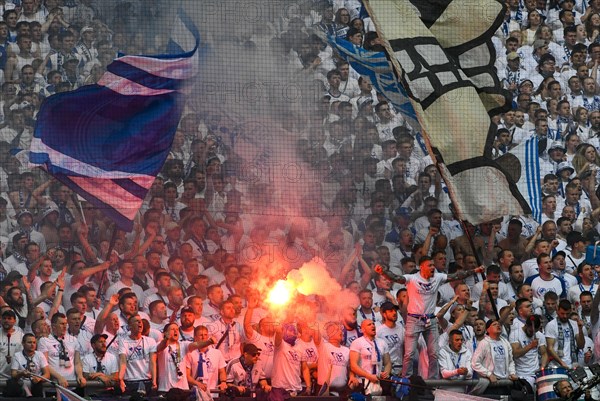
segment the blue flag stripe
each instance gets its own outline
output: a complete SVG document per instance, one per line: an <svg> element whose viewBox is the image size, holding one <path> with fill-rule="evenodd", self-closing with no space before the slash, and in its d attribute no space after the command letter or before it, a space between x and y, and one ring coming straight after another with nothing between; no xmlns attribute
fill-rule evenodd
<svg viewBox="0 0 600 401"><path fill-rule="evenodd" d="M163 89L176 90L180 88L184 81L171 78L167 78L149 74L148 72L121 61L117 59L110 64L106 70L114 74L152 89Z"/></svg>
<svg viewBox="0 0 600 401"><path fill-rule="evenodd" d="M146 194L147 190L130 179L115 179L111 181L115 182L114 183L138 198L144 198Z"/></svg>

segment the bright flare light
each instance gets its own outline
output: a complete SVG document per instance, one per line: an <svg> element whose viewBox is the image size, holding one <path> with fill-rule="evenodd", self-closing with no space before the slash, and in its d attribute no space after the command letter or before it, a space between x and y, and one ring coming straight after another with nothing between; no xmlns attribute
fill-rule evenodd
<svg viewBox="0 0 600 401"><path fill-rule="evenodd" d="M283 280L278 280L275 285L268 294L267 301L273 305L283 306L289 302L292 296L293 289L292 285L288 282Z"/></svg>

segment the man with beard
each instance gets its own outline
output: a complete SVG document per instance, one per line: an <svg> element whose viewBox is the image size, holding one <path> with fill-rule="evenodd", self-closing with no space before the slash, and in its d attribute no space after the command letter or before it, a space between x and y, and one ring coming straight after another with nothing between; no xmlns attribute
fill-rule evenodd
<svg viewBox="0 0 600 401"><path fill-rule="evenodd" d="M557 313L557 318L551 321L546 325L545 332L548 352L554 363L567 369L573 368L573 364L577 364L577 357L579 349L583 349L585 345L585 340L583 330L583 322L580 318L576 321L570 320L569 316L573 306L568 300L564 299L559 302Z"/></svg>
<svg viewBox="0 0 600 401"><path fill-rule="evenodd" d="M108 335L104 334L96 334L89 340L93 350L93 352L86 355L82 360L82 369L84 377L88 380L97 380L102 382L107 388L115 386L118 382L119 363L116 356L107 352L107 341Z"/></svg>
<svg viewBox="0 0 600 401"><path fill-rule="evenodd" d="M404 336L404 327L396 323L398 316L398 306L388 301L380 305L380 313L384 322L376 327L376 337L384 341L387 345L392 368L390 373L398 377L402 371L403 356Z"/></svg>
<svg viewBox="0 0 600 401"><path fill-rule="evenodd" d="M357 324L360 325L363 320L370 319L376 322L376 316L375 311L373 307L373 292L366 289L364 289L359 292L358 296L360 305L357 309Z"/></svg>
<svg viewBox="0 0 600 401"><path fill-rule="evenodd" d="M600 111L593 111L589 113L589 120L591 124L589 131L587 142L592 145L597 149L600 148Z"/></svg>
<svg viewBox="0 0 600 401"><path fill-rule="evenodd" d="M148 310L150 304L154 301L158 300L163 301L166 305L168 292L171 287L171 276L166 270L158 269L154 275L154 287L152 287L148 290L144 292L145 296L143 304L143 309Z"/></svg>
<svg viewBox="0 0 600 401"><path fill-rule="evenodd" d="M593 297L591 291L584 291L579 295L580 315L581 320L584 322L584 326L587 335L593 339L592 332L591 312L592 312Z"/></svg>
<svg viewBox="0 0 600 401"><path fill-rule="evenodd" d="M505 299L508 303L518 299L518 287L524 283L524 273L521 264L514 263L509 266L508 270L509 274L509 281L506 285L506 295Z"/></svg>
<svg viewBox="0 0 600 401"><path fill-rule="evenodd" d="M187 341L194 342L194 328L195 316L194 312L192 308L188 306L181 309L179 332L180 335L179 338L180 341Z"/></svg>
<svg viewBox="0 0 600 401"><path fill-rule="evenodd" d="M220 318L214 321L207 326L210 335L219 339L219 341L215 347L222 352L227 362L240 356L241 353L240 346L244 339L243 329L240 323L234 320L236 313L234 305L231 301L227 300L227 301L222 302L220 309Z"/></svg>
<svg viewBox="0 0 600 401"><path fill-rule="evenodd" d="M22 233L16 233L12 238L12 240L9 245L12 245L12 255L1 262L5 267L8 272L14 270L18 264L26 262L26 258L24 254L24 250L29 241L26 235Z"/></svg>
<svg viewBox="0 0 600 401"><path fill-rule="evenodd" d="M7 292L4 300L8 306L12 309L15 314L17 318L17 324L21 329L25 328L27 316L28 316L30 304L29 299L29 292L24 292L29 304L25 305L24 294L21 288L17 287L11 287ZM22 277L23 282L25 283L27 279L24 277Z"/></svg>
<svg viewBox="0 0 600 401"><path fill-rule="evenodd" d="M16 316L15 312L9 309L4 309L1 315L1 323L2 327L0 331L0 378L4 380L11 378L11 364L15 355L23 349L22 345L23 331L18 327L16 327Z"/></svg>
<svg viewBox="0 0 600 401"><path fill-rule="evenodd" d="M392 366L389 351L386 342L376 337L376 327L374 321L367 319L361 323L361 329L363 336L353 342L350 347L350 363L351 377L361 378L367 381L364 385L366 395L372 393L379 396L377 386L380 380L389 378L392 370Z"/></svg>
<svg viewBox="0 0 600 401"><path fill-rule="evenodd" d="M168 321L168 317L167 310L165 302L159 299L154 301L150 303L149 308L150 324L150 328L160 331L164 328L164 326Z"/></svg>
<svg viewBox="0 0 600 401"><path fill-rule="evenodd" d="M342 332L343 336L342 340L342 344L349 347L354 340L362 336L357 321L356 310L349 306L342 308L341 316Z"/></svg>

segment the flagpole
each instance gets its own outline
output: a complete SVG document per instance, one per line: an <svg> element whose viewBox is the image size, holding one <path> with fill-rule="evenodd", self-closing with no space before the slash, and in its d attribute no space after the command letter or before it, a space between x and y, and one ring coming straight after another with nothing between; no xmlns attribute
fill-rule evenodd
<svg viewBox="0 0 600 401"><path fill-rule="evenodd" d="M116 224L114 224L109 245L109 248L106 256L106 260L110 261L111 255L113 251L116 242L118 229ZM98 295L102 294L104 280L105 280L107 269L103 269L98 289ZM111 265L109 265L109 269Z"/></svg>

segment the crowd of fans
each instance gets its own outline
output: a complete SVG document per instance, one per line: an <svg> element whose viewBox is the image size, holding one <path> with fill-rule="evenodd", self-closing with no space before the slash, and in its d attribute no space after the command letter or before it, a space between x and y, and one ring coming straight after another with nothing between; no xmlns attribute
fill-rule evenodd
<svg viewBox="0 0 600 401"><path fill-rule="evenodd" d="M362 17L359 0L305 1L291 13L261 27L260 38L268 37L269 51L300 79L319 82L323 91L305 115L280 114L304 129L294 139L295 149L279 149L319 179L291 205L282 202L282 193L261 180L243 180L244 159L223 134L232 130L218 115L192 109L190 97L163 171L154 183L130 233L118 231L102 213L43 172L22 166L9 150L29 147L38 109L46 97L97 82L117 53L142 54L161 53L162 36L149 38L135 33L133 20L145 14L126 1L117 5L115 18L107 22L90 0L0 0L0 79L2 86L0 101L0 379L7 380L7 395L40 395L44 378L83 389L89 381L101 381L106 391L143 392L197 388L208 393L256 394L274 401L296 394L314 394L327 383L327 394L343 394L350 390L372 394L389 393L392 380L417 374L427 379L449 379L452 391L485 394L507 391L490 385L500 379L521 380L534 390L544 368L567 378L566 370L600 361L598 276L600 255L586 258L586 247L599 240L600 127L600 0L583 1L508 0L505 20L495 36L498 76L514 98L513 109L493 118L499 126L492 153L498 158L526 139L538 137L544 213L540 223L527 216L508 216L476 226L456 221L443 179L418 141L419 128L412 125L323 40L323 34L344 38L366 49L377 49L378 41L371 19ZM282 312L266 301L268 289L289 272L310 262L321 264L345 291L336 301L317 294L296 297ZM254 36L224 38L247 50L265 45ZM471 377L480 379L474 387L460 383ZM289 208L299 212L284 219ZM111 254L111 233L116 232Z"/></svg>

